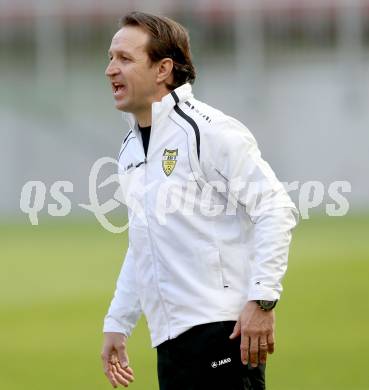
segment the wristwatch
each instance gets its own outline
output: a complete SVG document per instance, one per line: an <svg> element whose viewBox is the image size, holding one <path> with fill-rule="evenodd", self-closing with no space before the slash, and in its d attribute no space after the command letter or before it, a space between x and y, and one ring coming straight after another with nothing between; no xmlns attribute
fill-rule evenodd
<svg viewBox="0 0 369 390"><path fill-rule="evenodd" d="M273 301L263 300L255 300L255 301L260 308L261 310L265 311L269 311L273 309L276 305L278 301L278 300Z"/></svg>

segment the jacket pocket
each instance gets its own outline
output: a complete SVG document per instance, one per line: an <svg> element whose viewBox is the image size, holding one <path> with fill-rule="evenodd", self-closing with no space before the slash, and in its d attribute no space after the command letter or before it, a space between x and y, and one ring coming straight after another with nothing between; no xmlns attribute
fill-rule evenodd
<svg viewBox="0 0 369 390"><path fill-rule="evenodd" d="M219 249L218 251L219 257L220 273L222 284L222 288L226 289L230 287L230 281L229 281L225 272L225 268L224 267L222 255L221 254Z"/></svg>
<svg viewBox="0 0 369 390"><path fill-rule="evenodd" d="M220 250L217 248L213 248L206 254L206 260L205 265L208 269L209 282L212 287L216 287L217 289L221 289L228 288L227 282L224 277L223 265Z"/></svg>

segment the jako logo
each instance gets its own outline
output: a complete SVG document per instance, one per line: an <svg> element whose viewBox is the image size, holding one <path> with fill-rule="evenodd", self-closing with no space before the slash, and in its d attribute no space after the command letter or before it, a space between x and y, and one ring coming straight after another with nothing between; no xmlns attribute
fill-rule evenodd
<svg viewBox="0 0 369 390"><path fill-rule="evenodd" d="M231 358L225 358L227 359L223 359L217 362L215 361L212 362L211 365L212 368L216 368L220 366L231 362Z"/></svg>

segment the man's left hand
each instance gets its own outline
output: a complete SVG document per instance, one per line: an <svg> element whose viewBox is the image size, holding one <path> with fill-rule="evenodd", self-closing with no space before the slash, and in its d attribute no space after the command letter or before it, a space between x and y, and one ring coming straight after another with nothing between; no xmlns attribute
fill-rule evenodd
<svg viewBox="0 0 369 390"><path fill-rule="evenodd" d="M241 351L241 362L246 365L249 361L252 367L257 367L259 363L264 364L266 363L267 353L274 353L274 334L275 316L274 309L270 311L264 311L253 301L249 301L245 306L238 320L230 337L230 339L234 339L239 336L241 336L241 343L240 347Z"/></svg>

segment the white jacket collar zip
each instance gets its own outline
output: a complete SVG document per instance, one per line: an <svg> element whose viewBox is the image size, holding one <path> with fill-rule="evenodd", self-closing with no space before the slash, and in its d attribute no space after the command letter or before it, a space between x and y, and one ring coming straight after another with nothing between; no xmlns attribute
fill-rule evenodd
<svg viewBox="0 0 369 390"><path fill-rule="evenodd" d="M175 90L170 93L164 96L160 102L154 102L152 105L152 123L156 124L168 116L169 113L177 103L183 102L193 97L191 84L187 83L175 89ZM137 122L134 115L131 113L123 112L122 115L123 119L127 121L131 129L133 129L138 135L138 129Z"/></svg>

